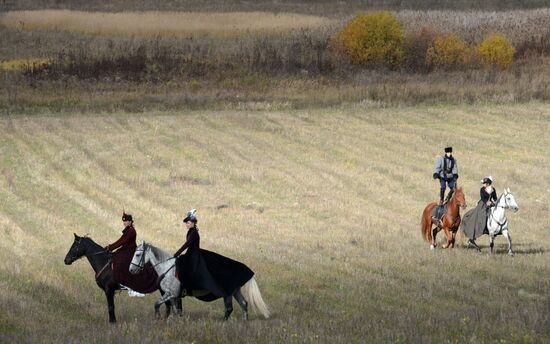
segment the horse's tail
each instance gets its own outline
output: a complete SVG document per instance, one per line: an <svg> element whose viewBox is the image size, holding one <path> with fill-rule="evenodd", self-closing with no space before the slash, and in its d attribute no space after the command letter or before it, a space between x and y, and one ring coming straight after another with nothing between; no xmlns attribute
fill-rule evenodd
<svg viewBox="0 0 550 344"><path fill-rule="evenodd" d="M266 319L270 317L270 311L267 305L264 301L261 294L258 286L256 282L255 277L252 277L242 288L243 295L248 302L252 309L257 313L261 313Z"/></svg>
<svg viewBox="0 0 550 344"><path fill-rule="evenodd" d="M431 203L424 209L421 220L421 226L422 236L425 241L431 242L432 240L432 233L431 229L432 225L431 218L431 212L435 203Z"/></svg>

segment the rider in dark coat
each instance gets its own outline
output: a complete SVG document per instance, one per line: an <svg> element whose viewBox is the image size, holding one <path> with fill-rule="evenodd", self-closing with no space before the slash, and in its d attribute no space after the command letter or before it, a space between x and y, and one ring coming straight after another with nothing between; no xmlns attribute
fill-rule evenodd
<svg viewBox="0 0 550 344"><path fill-rule="evenodd" d="M195 215L196 210L188 212L186 217L183 221L186 225L188 229L185 243L173 256L178 257L176 261L176 270L180 281L182 285L182 294L187 295L192 295L193 291L209 292L205 295L195 296L204 301L211 301L221 297L230 296L240 287L253 277L254 273L246 265L215 253L205 250L199 248L200 242L199 231L197 227L197 219ZM186 253L180 257L180 254L187 249Z"/></svg>
<svg viewBox="0 0 550 344"><path fill-rule="evenodd" d="M432 214L432 217L440 220L446 211L445 205L451 198L456 187L456 182L459 176L458 173L458 165L456 160L453 156L453 151L452 147L447 147L444 149L445 155L439 157L436 163L433 174L433 179L439 179L440 185L440 200L438 206L434 207ZM445 199L445 192L448 185L450 191Z"/></svg>
<svg viewBox="0 0 550 344"><path fill-rule="evenodd" d="M449 201L456 187L456 182L459 176L458 173L458 165L456 160L453 156L453 152L452 147L447 147L443 150L445 151L445 155L439 157L434 168L433 179L439 179L440 183L440 205L441 205ZM444 202L444 197L447 185L449 187L450 191Z"/></svg>
<svg viewBox="0 0 550 344"><path fill-rule="evenodd" d="M142 271L135 275L129 272L129 267L136 249L136 238L137 234L133 224L133 220L132 215L123 212L122 219L125 227L122 232L122 236L118 240L111 244L106 246L104 250L113 251L112 266L115 279L118 283L142 293L149 293L158 289L156 273L150 264L146 265Z"/></svg>
<svg viewBox="0 0 550 344"><path fill-rule="evenodd" d="M496 191L492 185L493 180L491 176L487 176L481 181L483 185L480 190L480 199L476 207L466 213L463 217L461 225L465 235L469 238L468 243L479 249L479 247L475 241L476 238L488 233L487 228L487 221L491 207L495 206L497 199L497 195Z"/></svg>

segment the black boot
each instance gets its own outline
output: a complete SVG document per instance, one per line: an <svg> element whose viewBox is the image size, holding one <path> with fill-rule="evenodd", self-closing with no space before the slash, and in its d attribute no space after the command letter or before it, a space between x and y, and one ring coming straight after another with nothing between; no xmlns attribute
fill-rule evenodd
<svg viewBox="0 0 550 344"><path fill-rule="evenodd" d="M445 193L445 189L440 189L440 201L439 205L442 205L443 203Z"/></svg>
<svg viewBox="0 0 550 344"><path fill-rule="evenodd" d="M449 202L454 192L454 189L451 189L445 200L447 201L445 202Z"/></svg>

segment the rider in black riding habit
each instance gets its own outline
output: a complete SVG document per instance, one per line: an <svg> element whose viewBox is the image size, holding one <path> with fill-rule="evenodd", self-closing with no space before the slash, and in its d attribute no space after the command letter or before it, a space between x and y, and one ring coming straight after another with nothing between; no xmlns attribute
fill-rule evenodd
<svg viewBox="0 0 550 344"><path fill-rule="evenodd" d="M462 221L462 227L465 234L469 239L468 244L473 246L477 249L480 249L475 240L484 234L488 234L487 227L487 221L490 210L497 203L497 194L495 189L492 185L493 179L490 175L481 180L482 186L480 189L480 199L476 207L465 214Z"/></svg>
<svg viewBox="0 0 550 344"><path fill-rule="evenodd" d="M205 296L196 296L203 301L211 301L221 297L225 297L233 295L240 287L253 277L254 273L246 265L208 250L200 249L200 240L199 231L197 225L196 209L189 211L183 221L188 230L185 243L173 256L177 257L176 264L176 268L177 276L181 284L181 294L185 295L189 295L195 290L205 291L210 292ZM179 255L186 250L185 254Z"/></svg>

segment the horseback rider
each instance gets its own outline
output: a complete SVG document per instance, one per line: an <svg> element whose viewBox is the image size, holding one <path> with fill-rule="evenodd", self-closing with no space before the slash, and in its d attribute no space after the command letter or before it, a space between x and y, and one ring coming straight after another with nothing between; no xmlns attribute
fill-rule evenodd
<svg viewBox="0 0 550 344"><path fill-rule="evenodd" d="M197 271L196 271L199 259L200 236L197 224L196 209L189 211L183 221L183 222L188 230L186 236L186 241L174 255L176 259L176 267L177 275L182 285L180 292L184 294L193 289L192 280L197 277ZM179 255L186 250L187 250L183 256Z"/></svg>
<svg viewBox="0 0 550 344"><path fill-rule="evenodd" d="M451 198L453 194L456 187L456 182L459 176L458 173L458 167L457 160L453 156L453 152L452 147L447 147L444 149L445 155L439 157L436 163L433 175L433 179L439 179L440 183L440 200L439 205L443 205L447 203ZM450 190L447 196L444 201L445 192L447 185Z"/></svg>
<svg viewBox="0 0 550 344"><path fill-rule="evenodd" d="M476 249L481 250L475 241L475 240L484 234L488 234L487 225L487 221L490 210L497 202L497 194L495 189L492 185L494 179L490 176L487 176L481 180L482 186L480 189L480 199L476 207L465 214L462 221L462 227L466 236L469 237L468 244L474 246Z"/></svg>
<svg viewBox="0 0 550 344"><path fill-rule="evenodd" d="M209 292L205 296L197 296L200 300L209 301L222 297L230 296L234 294L238 287L244 285L254 274L246 265L215 253L206 250L200 249L200 237L197 225L196 208L187 213L183 221L188 230L185 243L181 247L174 255L176 258L176 267L177 277L180 281L181 285L180 294L185 295L190 295L195 291L199 290ZM180 254L187 249L184 255Z"/></svg>
<svg viewBox="0 0 550 344"><path fill-rule="evenodd" d="M122 220L125 227L122 232L122 236L118 240L104 248L107 251L113 252L115 249L117 254L124 254L127 252L131 252L131 256L132 258L137 246L136 243L136 238L137 234L133 224L133 218L131 214L127 214L123 211Z"/></svg>
<svg viewBox="0 0 550 344"><path fill-rule="evenodd" d="M480 202L483 202L487 207L487 214L488 212L490 207L493 207L498 198L497 199L497 194L495 189L492 185L493 180L491 176L487 176L481 180L482 185L483 185L480 190Z"/></svg>
<svg viewBox="0 0 550 344"><path fill-rule="evenodd" d="M132 291L131 295L138 295L135 291L146 293L156 290L156 281L157 277L156 273L151 266L147 266L137 275L130 274L129 267L136 249L136 239L137 233L135 229L132 215L128 214L123 211L122 218L124 228L121 236L118 240L111 244L107 245L104 249L109 252L113 252L112 263L112 268L115 280L119 283Z"/></svg>

